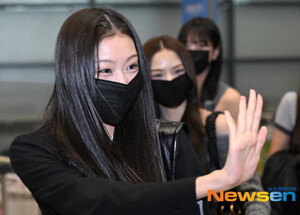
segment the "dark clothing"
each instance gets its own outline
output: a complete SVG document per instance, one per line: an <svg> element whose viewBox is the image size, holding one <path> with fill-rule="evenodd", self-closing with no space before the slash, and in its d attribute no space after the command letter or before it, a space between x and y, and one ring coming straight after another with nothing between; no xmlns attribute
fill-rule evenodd
<svg viewBox="0 0 300 215"><path fill-rule="evenodd" d="M173 214L180 215L199 214L199 208L197 204L195 192L195 177L200 171L197 158L185 133L181 131L179 135L178 156L176 168L176 178L189 177L187 178L165 183L154 183L132 184L123 182L113 181L105 178L95 177L87 177L77 168L70 166L68 161L62 154L53 141L53 139L46 130L41 129L34 133L17 137L13 142L10 149L11 162L13 168L25 185L29 188L40 207L44 215L56 214L75 215L77 214L82 215L99 214L106 215L110 214L135 215L133 214L144 215L164 215ZM191 166L186 169L186 165Z"/></svg>
<svg viewBox="0 0 300 215"><path fill-rule="evenodd" d="M221 81L220 81L218 85L218 88L215 97L211 100L209 100L205 98L203 98L201 102L202 102L204 108L212 112L215 111L215 108L219 102L221 98L224 94L227 89L231 87L227 84Z"/></svg>
<svg viewBox="0 0 300 215"><path fill-rule="evenodd" d="M300 214L300 207L299 203L297 204L297 200L300 196L300 154L296 155L288 151L279 151L271 156L267 161L265 165L263 174L262 179L262 183L265 190L268 191L272 189L280 187L283 188L295 188L296 202L289 199L286 201L271 201L272 212L270 213L273 215L298 214Z"/></svg>

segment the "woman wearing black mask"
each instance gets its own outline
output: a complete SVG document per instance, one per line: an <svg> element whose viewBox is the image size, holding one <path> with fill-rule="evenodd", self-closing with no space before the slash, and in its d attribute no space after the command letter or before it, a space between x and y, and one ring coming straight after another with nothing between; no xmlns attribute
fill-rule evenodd
<svg viewBox="0 0 300 215"><path fill-rule="evenodd" d="M219 112L215 112L211 113L201 107L196 83L196 76L194 70L192 58L189 53L179 41L172 37L167 35L157 37L153 37L146 42L143 47L148 66L151 71L152 86L155 100L157 107L158 118L169 120L185 122L189 129L189 134L193 147L196 152L204 170L208 173L216 169L222 168L225 162L228 150L228 132L224 115ZM270 214L270 208L269 202L263 203L256 201L245 203L244 210L245 214ZM248 181L235 189L239 191L247 191L254 192L263 191L259 177L257 176ZM252 89L250 92L250 99L256 96ZM234 205L236 209L242 205Z"/></svg>
<svg viewBox="0 0 300 215"><path fill-rule="evenodd" d="M267 132L263 126L258 133L262 102L262 97L250 101L247 109L245 98L241 99L241 110L237 128L229 113L227 118L231 136L231 148L226 164L222 169L201 177L190 177L166 183L167 174L159 140L151 93L150 79L139 39L127 19L115 11L104 8L90 8L75 12L64 22L57 39L55 61L55 87L46 111L44 126L34 133L20 136L13 141L10 150L12 166L23 182L29 188L44 214L141 214L199 214L199 207L195 201L207 196L208 189L218 191L222 189L227 190L250 178L254 173ZM181 132L179 140L180 150L188 147L182 148L183 140L187 141L185 134Z"/></svg>
<svg viewBox="0 0 300 215"><path fill-rule="evenodd" d="M218 28L210 18L198 17L190 20L183 25L178 36L178 40L181 41L190 52L192 56L195 66L197 77L198 90L201 96L201 101L205 109L212 111L221 111L228 110L235 119L237 120L239 99L240 95L238 91L229 86L225 83L219 80L221 72L222 62L222 48L221 35Z"/></svg>
<svg viewBox="0 0 300 215"><path fill-rule="evenodd" d="M190 55L183 45L173 37L166 35L158 37L153 37L146 42L143 47L148 66L151 71L152 86L155 102L157 105L158 118L173 121L184 121L188 126L192 144L194 149L201 160L202 165L205 166L206 162L207 151L203 148L203 144L205 133L205 121L210 112L202 108L201 108L199 96L197 91L196 76L194 71L193 62ZM224 115L219 115L216 119L217 131L218 136L228 132ZM228 148L228 136L227 135L223 138L227 140L219 146L227 145ZM206 167L206 172L210 171Z"/></svg>

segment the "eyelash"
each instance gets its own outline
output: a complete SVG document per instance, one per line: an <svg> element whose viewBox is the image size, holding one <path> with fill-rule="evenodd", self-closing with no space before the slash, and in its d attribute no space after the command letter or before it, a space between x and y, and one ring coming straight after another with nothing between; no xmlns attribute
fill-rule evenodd
<svg viewBox="0 0 300 215"><path fill-rule="evenodd" d="M184 69L179 69L174 72L176 74L184 72Z"/></svg>
<svg viewBox="0 0 300 215"><path fill-rule="evenodd" d="M150 77L152 78L158 78L162 77L162 74L155 74Z"/></svg>
<svg viewBox="0 0 300 215"><path fill-rule="evenodd" d="M111 70L109 69L102 69L104 70L99 70L98 73L111 73Z"/></svg>
<svg viewBox="0 0 300 215"><path fill-rule="evenodd" d="M97 71L97 76L101 75L100 74L100 73L109 74L107 73L112 73L111 69L105 69ZM138 68L138 64L134 64L130 65L126 68L129 70L133 70L137 68Z"/></svg>
<svg viewBox="0 0 300 215"><path fill-rule="evenodd" d="M138 68L138 64L132 64L126 68L129 68L130 71L131 70ZM131 67L135 67L134 68L130 68Z"/></svg>

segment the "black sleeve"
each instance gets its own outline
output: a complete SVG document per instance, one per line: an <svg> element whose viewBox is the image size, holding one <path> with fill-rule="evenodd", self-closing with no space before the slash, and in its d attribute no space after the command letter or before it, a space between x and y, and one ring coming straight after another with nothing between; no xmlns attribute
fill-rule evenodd
<svg viewBox="0 0 300 215"><path fill-rule="evenodd" d="M137 185L121 182L114 182L110 180L102 178L93 178L83 177L79 171L70 168L55 154L41 146L48 143L34 135L24 135L15 139L11 146L10 151L12 166L25 185L29 188L44 214L91 215L98 214L106 215L111 214L138 215L142 214L144 215L193 214L198 214L198 207L196 203L195 186L195 177L188 178L164 183L146 183Z"/></svg>
<svg viewBox="0 0 300 215"><path fill-rule="evenodd" d="M198 176L204 175L200 162L197 155L194 150L189 138L184 130L182 130L179 134L179 139L178 137L179 142L178 147L177 161L176 165L175 176L176 179L181 178L189 177ZM203 206L198 206L200 214L204 214L217 215L216 208L215 204L212 202L208 202L206 197L198 201L198 203Z"/></svg>

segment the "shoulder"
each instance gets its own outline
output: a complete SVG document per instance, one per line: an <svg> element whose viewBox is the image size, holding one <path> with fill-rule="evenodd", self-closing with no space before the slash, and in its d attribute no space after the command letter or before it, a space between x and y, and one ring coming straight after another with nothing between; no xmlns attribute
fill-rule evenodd
<svg viewBox="0 0 300 215"><path fill-rule="evenodd" d="M297 101L297 93L293 91L292 91L285 93L282 97L279 104L279 107L292 107L296 105Z"/></svg>
<svg viewBox="0 0 300 215"><path fill-rule="evenodd" d="M14 160L19 158L26 154L33 154L38 151L40 152L42 151L46 151L51 153L54 149L54 142L52 137L43 127L38 130L32 133L19 135L13 141L10 146L10 157L13 163Z"/></svg>
<svg viewBox="0 0 300 215"><path fill-rule="evenodd" d="M225 92L224 92L216 106L215 110L218 111L223 111L227 110L230 112L234 119L237 119L238 113L239 103L240 97L240 93L235 89L230 87L228 88L227 88Z"/></svg>
<svg viewBox="0 0 300 215"><path fill-rule="evenodd" d="M276 113L277 115L280 114L285 114L283 115L292 114L292 115L296 114L297 100L297 93L295 92L288 92L284 94L279 103Z"/></svg>
<svg viewBox="0 0 300 215"><path fill-rule="evenodd" d="M218 90L220 94L219 97L220 97L219 101L217 105L222 104L220 103L227 105L232 105L232 103L237 103L239 102L240 94L238 91L226 83L221 81L220 80Z"/></svg>
<svg viewBox="0 0 300 215"><path fill-rule="evenodd" d="M292 91L285 93L282 97L277 108L275 118L275 126L286 133L290 133L292 131L295 124L296 119L297 105L297 93L293 91Z"/></svg>
<svg viewBox="0 0 300 215"><path fill-rule="evenodd" d="M53 138L50 134L45 127L41 127L36 131L31 133L19 135L13 140L12 144L20 143L25 144L29 144L38 145L42 146L46 148L53 144Z"/></svg>
<svg viewBox="0 0 300 215"><path fill-rule="evenodd" d="M231 87L227 88L225 92L223 94L220 100L220 102L229 103L227 104L232 103L239 103L240 95L240 93L235 89Z"/></svg>

